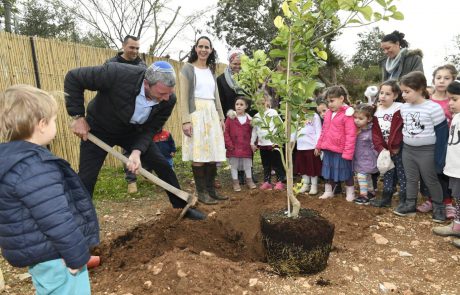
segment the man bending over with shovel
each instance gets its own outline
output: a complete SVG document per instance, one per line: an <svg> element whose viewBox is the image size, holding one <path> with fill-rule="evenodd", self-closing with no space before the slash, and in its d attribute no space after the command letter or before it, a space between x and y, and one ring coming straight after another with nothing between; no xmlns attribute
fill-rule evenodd
<svg viewBox="0 0 460 295"><path fill-rule="evenodd" d="M65 77L64 86L67 112L73 119L71 126L72 132L81 138L80 152L79 175L83 183L92 196L95 184L100 170L106 157L107 152L99 147L88 139L89 132L110 146L118 145L130 153L127 164L129 171L136 172L143 165L146 170L155 172L159 178L176 188L181 189L174 171L152 140L153 135L161 129L171 114L176 102L174 91L176 80L174 69L169 63L159 60L146 69L141 67L118 63L109 63L101 66L77 68L69 71ZM173 208L184 208L188 203L167 190L168 196ZM185 214L186 218L199 220L205 218L204 214L197 209L189 208ZM84 97L84 90L98 91L96 95L89 103L85 112Z"/></svg>

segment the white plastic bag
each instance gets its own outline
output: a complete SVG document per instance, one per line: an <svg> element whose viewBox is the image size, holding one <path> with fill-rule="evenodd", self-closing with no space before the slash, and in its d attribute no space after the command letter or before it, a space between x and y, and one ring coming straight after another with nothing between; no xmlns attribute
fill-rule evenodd
<svg viewBox="0 0 460 295"><path fill-rule="evenodd" d="M384 149L380 152L380 153L377 159L377 167L379 171L381 174L385 174L388 171L394 168L395 166L391 158L390 152L388 150Z"/></svg>

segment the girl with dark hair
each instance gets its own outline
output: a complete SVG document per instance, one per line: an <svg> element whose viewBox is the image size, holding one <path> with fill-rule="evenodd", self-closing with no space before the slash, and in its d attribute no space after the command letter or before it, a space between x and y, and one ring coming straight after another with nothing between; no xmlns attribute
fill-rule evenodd
<svg viewBox="0 0 460 295"><path fill-rule="evenodd" d="M446 218L446 209L443 203L442 189L437 177L436 168L442 164L436 161L435 155L438 157L442 152L443 147L445 151L445 146L439 146L438 134L442 134L444 128L447 136L447 122L442 108L437 104L428 99L428 93L426 89L427 84L426 79L423 73L418 71L405 75L400 82L400 87L402 91L403 99L407 102L402 105L400 110L403 121L403 150L402 159L407 181L406 190L406 198L405 203L401 204L393 211L396 215L403 216L415 215L420 175L428 188L429 192L432 197L433 209L432 220L435 222L444 222Z"/></svg>
<svg viewBox="0 0 460 295"><path fill-rule="evenodd" d="M444 168L444 174L449 176L449 187L452 191L452 196L454 196L456 200L456 213L453 222L447 226L437 227L433 229L434 233L441 236L452 236L457 237L452 242L456 247L460 248L460 143L460 81L455 79L447 88L447 92L449 99L449 104L450 108L454 114L451 124L448 142L446 158L446 164Z"/></svg>
<svg viewBox="0 0 460 295"><path fill-rule="evenodd" d="M225 128L223 114L216 83L215 71L217 54L208 37L201 36L192 47L188 61L183 67L180 73L180 91L182 127L183 131L182 157L184 161L192 161L192 167L198 200L205 204L216 204L218 200L224 200L228 198L217 194L214 185L217 172L216 162L222 162L226 160L224 137L223 132Z"/></svg>
<svg viewBox="0 0 460 295"><path fill-rule="evenodd" d="M400 184L399 199L400 204L405 202L406 192L406 181L404 169L402 162L402 142L403 136L402 134L403 122L400 111L402 105L401 100L402 100L401 91L397 81L393 80L389 80L381 83L378 96L379 106L374 115L376 121L373 126L373 132L377 135L373 138L379 138L379 141L374 141L374 145L379 153L384 149L389 150L395 168L388 171L383 175L383 190L381 199L375 199L370 201L371 205L377 207L390 207L392 198L397 180Z"/></svg>
<svg viewBox="0 0 460 295"><path fill-rule="evenodd" d="M404 38L405 34L394 30L392 33L384 36L381 41L381 47L387 57L382 61L380 65L382 69L382 82L391 79L399 80L404 75L414 71L423 71L422 59L423 55L420 50L408 50L409 43Z"/></svg>
<svg viewBox="0 0 460 295"><path fill-rule="evenodd" d="M356 138L356 127L353 118L353 109L347 105L348 101L348 93L343 86L333 86L328 88L324 96L328 103L328 109L324 117L324 122L322 131L314 152L315 156L319 156L322 150L323 154L322 170L321 173L326 182L325 187L325 192L318 198L323 199L332 198L334 195L332 185L338 182L345 181L346 185L346 200L351 202L355 199L352 163L354 153Z"/></svg>
<svg viewBox="0 0 460 295"><path fill-rule="evenodd" d="M359 197L354 200L355 204L365 205L369 204L369 200L375 195L372 179L372 174L378 172L377 165L377 156L378 154L373 145L373 132L372 134L373 117L375 110L374 106L367 104L360 104L356 106L354 114L354 122L358 130L355 146L353 161L353 167L359 186Z"/></svg>

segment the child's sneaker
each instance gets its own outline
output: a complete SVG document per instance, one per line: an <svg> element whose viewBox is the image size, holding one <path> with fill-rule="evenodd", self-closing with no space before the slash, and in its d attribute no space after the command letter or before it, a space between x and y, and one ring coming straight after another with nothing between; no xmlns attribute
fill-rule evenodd
<svg viewBox="0 0 460 295"><path fill-rule="evenodd" d="M450 219L454 219L456 215L456 208L451 204L447 205L446 206L446 218Z"/></svg>
<svg viewBox="0 0 460 295"><path fill-rule="evenodd" d="M460 230L458 230L458 231L454 229L454 222L452 222L452 223L446 226L444 226L434 227L432 230L434 234L445 237L448 236L453 236L460 237Z"/></svg>
<svg viewBox="0 0 460 295"><path fill-rule="evenodd" d="M240 184L238 179L234 180L233 181L233 190L236 192L242 191L241 190Z"/></svg>
<svg viewBox="0 0 460 295"><path fill-rule="evenodd" d="M316 195L318 192L318 185L314 184L312 184L309 192L307 193L310 195Z"/></svg>
<svg viewBox="0 0 460 295"><path fill-rule="evenodd" d="M280 181L276 183L274 189L277 190L283 190L285 189L285 185Z"/></svg>
<svg viewBox="0 0 460 295"><path fill-rule="evenodd" d="M428 200L416 207L417 211L418 211L422 213L427 213L433 210L432 202Z"/></svg>
<svg viewBox="0 0 460 295"><path fill-rule="evenodd" d="M359 205L369 205L369 199L367 197L361 196L359 197L358 198L354 200L354 204L355 203Z"/></svg>
<svg viewBox="0 0 460 295"><path fill-rule="evenodd" d="M332 189L332 185L327 183L325 185L325 192L318 198L321 199L326 199L334 197L334 194Z"/></svg>
<svg viewBox="0 0 460 295"><path fill-rule="evenodd" d="M415 216L416 214L416 208L402 204L403 205L399 205L393 212L395 214L402 217L411 216Z"/></svg>
<svg viewBox="0 0 460 295"><path fill-rule="evenodd" d="M261 190L272 190L272 185L270 183L266 182L264 182L260 187Z"/></svg>

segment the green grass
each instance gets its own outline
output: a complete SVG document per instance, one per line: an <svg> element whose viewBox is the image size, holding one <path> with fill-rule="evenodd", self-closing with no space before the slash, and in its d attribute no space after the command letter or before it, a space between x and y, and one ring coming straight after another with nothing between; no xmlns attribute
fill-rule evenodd
<svg viewBox="0 0 460 295"><path fill-rule="evenodd" d="M117 168L103 167L100 172L99 177L94 190L94 200L98 201L103 200L109 200L120 201L135 198L133 199L144 198L155 198L159 195L163 197L162 193L163 189L147 180L143 176L138 176L137 184L138 188L138 193L134 194L127 194L127 183L125 180L125 174L122 167ZM187 186L189 182L193 177L191 169L191 162L183 162L180 146L174 158L174 169L181 185L182 186ZM218 171L218 177L225 186L231 184L230 170L227 162L223 162ZM260 154L256 153L254 157L254 161L255 173L259 174L262 169L261 165Z"/></svg>

